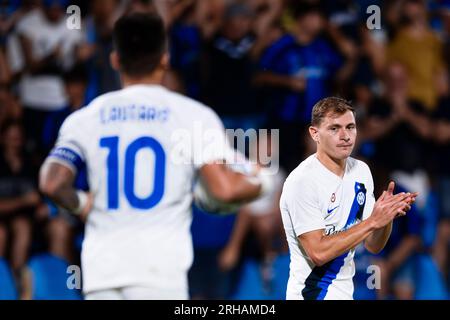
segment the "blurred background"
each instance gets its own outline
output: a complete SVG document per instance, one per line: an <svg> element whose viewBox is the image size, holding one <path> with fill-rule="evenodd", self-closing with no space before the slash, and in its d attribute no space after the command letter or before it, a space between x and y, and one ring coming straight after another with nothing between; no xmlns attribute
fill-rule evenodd
<svg viewBox="0 0 450 320"><path fill-rule="evenodd" d="M450 1L446 0L320 0L105 0L79 1L57 0L0 0L0 299L82 299L80 291L67 289L68 265L78 265L83 233L83 223L41 196L37 189L38 169L55 141L60 126L66 117L99 95L120 88L119 78L108 63L112 47L111 31L115 20L126 12L137 11L159 12L165 21L169 35L171 67L164 81L165 86L209 105L219 114L227 129L274 128L281 130L279 145L271 150L279 156L282 169L274 176L275 192L243 208L237 215L214 216L194 208L193 230L195 261L189 275L192 299L284 299L289 270L289 255L278 207L278 202L284 177L315 149L306 131L314 103L325 96L336 95L351 100L357 110L358 142L353 155L369 163L374 177L377 197L391 178L397 182L397 191L412 190L421 193L407 217L395 221L393 233L386 248L376 257L358 246L356 254L355 299L449 299L450 177L450 126L449 71ZM71 3L81 7L81 29L68 29L66 9ZM380 289L372 290L366 285L373 273L372 264L381 270ZM76 187L87 189L85 172L80 171ZM374 11L366 12L369 5L377 5L380 11Z"/></svg>

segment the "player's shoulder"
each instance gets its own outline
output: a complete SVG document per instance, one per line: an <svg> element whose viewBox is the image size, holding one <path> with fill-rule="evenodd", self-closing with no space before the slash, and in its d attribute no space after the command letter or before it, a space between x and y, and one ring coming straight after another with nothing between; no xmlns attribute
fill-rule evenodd
<svg viewBox="0 0 450 320"><path fill-rule="evenodd" d="M128 96L127 90L128 92L127 88L123 88L117 90L111 91L100 95L95 98L87 105L91 110L97 108L97 109L103 106L108 105L112 103L117 103L117 100L126 100L127 94Z"/></svg>
<svg viewBox="0 0 450 320"><path fill-rule="evenodd" d="M204 117L211 116L218 117L214 111L209 107L202 103L175 91L173 91L161 85L154 85L150 86L144 85L135 85L116 92L118 96L113 98L133 100L138 92L142 95L156 102L158 102L169 108L171 112L179 115L179 118L190 121Z"/></svg>
<svg viewBox="0 0 450 320"><path fill-rule="evenodd" d="M314 163L314 156L310 156L299 164L288 176L285 181L282 188L282 193L280 201L281 206L288 205L292 201L310 201L313 199L317 199L318 189L319 186L317 182L314 177L317 176L316 167ZM299 194L301 196L299 199Z"/></svg>
<svg viewBox="0 0 450 320"><path fill-rule="evenodd" d="M348 168L347 171L350 174L354 177L371 185L373 184L373 180L371 171L369 167L364 161L350 157L347 161Z"/></svg>
<svg viewBox="0 0 450 320"><path fill-rule="evenodd" d="M167 93L170 95L171 99L172 112L178 115L177 119L180 119L182 125L192 129L192 124L198 124L205 127L210 128L217 129L221 131L224 131L223 123L217 113L210 107L200 102L183 95L179 93L173 91L167 90Z"/></svg>
<svg viewBox="0 0 450 320"><path fill-rule="evenodd" d="M63 125L66 127L72 127L77 126L85 128L92 124L95 117L95 113L99 112L99 108L106 103L109 99L114 98L118 91L114 91L102 95L94 99L89 103L85 106L75 111L68 116L65 120Z"/></svg>
<svg viewBox="0 0 450 320"><path fill-rule="evenodd" d="M315 155L311 155L299 164L288 176L285 182L285 186L297 186L295 187L301 186L310 185L314 184L315 177L317 177L316 173L317 167Z"/></svg>

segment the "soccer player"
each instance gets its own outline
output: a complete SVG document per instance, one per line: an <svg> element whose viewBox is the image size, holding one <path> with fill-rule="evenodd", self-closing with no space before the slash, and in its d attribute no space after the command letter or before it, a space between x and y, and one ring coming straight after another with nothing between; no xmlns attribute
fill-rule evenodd
<svg viewBox="0 0 450 320"><path fill-rule="evenodd" d="M394 182L391 183L375 203L373 181L370 170L365 163L350 157L357 135L354 112L350 103L341 98L329 97L318 101L312 110L312 119L309 132L317 147L317 152L309 157L290 173L284 185L280 203L283 223L291 255L290 273L286 295L287 299L321 300L326 299L352 299L353 291L352 279L355 272L353 257L355 248L361 241L370 252L377 253L381 251L388 240L392 227L393 219L397 216L405 215L418 194L405 193L393 194Z"/></svg>
<svg viewBox="0 0 450 320"><path fill-rule="evenodd" d="M100 96L89 105L69 116L62 125L56 145L41 168L39 189L61 206L83 216L87 216L85 237L82 248L83 289L86 299L188 299L187 273L193 259L190 229L193 180L198 173L216 199L226 202L252 200L260 194L263 188L258 179L231 171L220 160L226 157L225 131L218 117L210 108L163 88L160 84L168 66L167 41L162 20L156 15L136 13L120 18L115 25L113 36L116 51L111 55L111 63L120 72L123 89ZM84 164L87 168L90 194L74 189L73 183L78 171ZM194 135L199 126L209 133L203 144L196 141L195 146L181 145L174 135L184 138Z"/></svg>

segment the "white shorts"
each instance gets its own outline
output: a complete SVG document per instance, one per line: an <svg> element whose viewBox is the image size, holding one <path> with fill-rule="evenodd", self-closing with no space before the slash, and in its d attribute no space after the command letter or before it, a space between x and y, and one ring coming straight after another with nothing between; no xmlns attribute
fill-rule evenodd
<svg viewBox="0 0 450 320"><path fill-rule="evenodd" d="M137 287L135 286L131 286L127 287L113 289L109 289L89 292L85 296L85 300L185 300L189 299L189 293L185 290L178 290L163 288Z"/></svg>

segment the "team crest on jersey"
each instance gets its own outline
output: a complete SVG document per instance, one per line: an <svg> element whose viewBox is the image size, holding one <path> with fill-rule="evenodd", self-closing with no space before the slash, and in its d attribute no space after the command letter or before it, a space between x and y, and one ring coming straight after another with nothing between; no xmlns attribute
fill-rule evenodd
<svg viewBox="0 0 450 320"><path fill-rule="evenodd" d="M361 190L357 195L357 201L360 206L364 204L365 200L365 195Z"/></svg>

